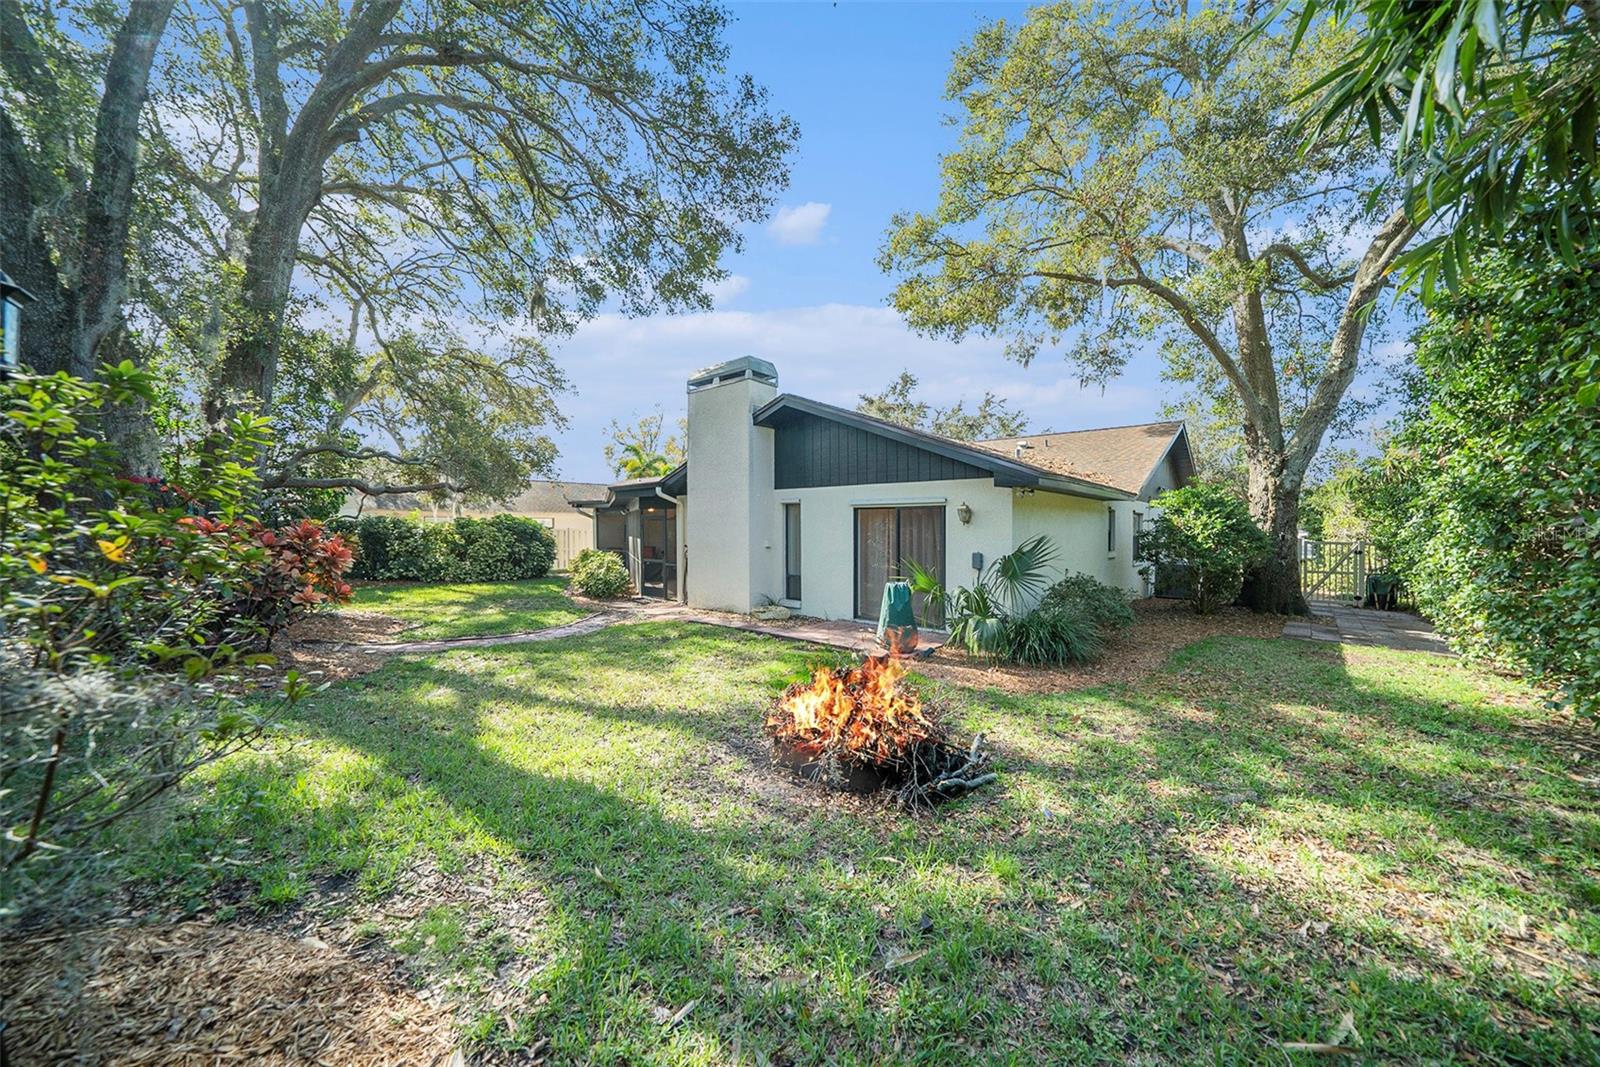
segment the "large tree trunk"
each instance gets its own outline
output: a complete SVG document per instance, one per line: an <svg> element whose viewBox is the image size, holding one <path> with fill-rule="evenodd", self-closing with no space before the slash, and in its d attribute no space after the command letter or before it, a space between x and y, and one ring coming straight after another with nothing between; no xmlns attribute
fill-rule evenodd
<svg viewBox="0 0 1600 1067"><path fill-rule="evenodd" d="M242 321L235 337L230 340L220 367L208 386L204 402L204 417L212 426L242 410L266 411L272 399L279 364L281 332L289 296L300 221L274 225L273 218L257 218L250 237L241 292Z"/></svg>
<svg viewBox="0 0 1600 1067"><path fill-rule="evenodd" d="M1269 553L1248 577L1241 595L1241 601L1256 611L1283 614L1305 614L1308 609L1301 591L1299 568L1299 537L1300 483L1265 465L1259 468L1252 462L1249 475L1249 501L1252 517L1269 538Z"/></svg>
<svg viewBox="0 0 1600 1067"><path fill-rule="evenodd" d="M20 363L47 375L68 368L71 348L69 340L77 315L74 294L63 283L38 223L38 208L46 194L35 186L44 176L36 173L21 134L4 108L0 108L0 202L6 206L0 212L0 268L36 298L27 308L21 338Z"/></svg>
<svg viewBox="0 0 1600 1067"><path fill-rule="evenodd" d="M127 287L127 256L139 135L139 119L145 100L153 58L174 3L146 0L133 4L115 37L97 118L93 173L88 192L78 284L78 322L72 341L69 369L79 377L92 378L102 358L102 346L122 333L125 323L123 306Z"/></svg>

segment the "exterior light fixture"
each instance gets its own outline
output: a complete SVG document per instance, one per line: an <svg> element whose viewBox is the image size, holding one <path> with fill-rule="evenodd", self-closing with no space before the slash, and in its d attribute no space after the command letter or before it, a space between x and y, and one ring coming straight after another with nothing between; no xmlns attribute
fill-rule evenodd
<svg viewBox="0 0 1600 1067"><path fill-rule="evenodd" d="M24 304L32 302L35 298L29 291L14 283L4 271L0 271L0 378L17 367L20 361L21 323L21 310Z"/></svg>
<svg viewBox="0 0 1600 1067"><path fill-rule="evenodd" d="M968 525L971 521L973 513L969 505L964 502L957 507L956 511L958 518L963 525Z"/></svg>

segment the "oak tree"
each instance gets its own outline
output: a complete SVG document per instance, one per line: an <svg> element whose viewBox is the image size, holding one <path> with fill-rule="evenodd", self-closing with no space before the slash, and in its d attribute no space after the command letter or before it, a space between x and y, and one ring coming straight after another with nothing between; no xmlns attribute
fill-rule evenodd
<svg viewBox="0 0 1600 1067"><path fill-rule="evenodd" d="M1269 5L1247 2L1231 13L1156 1L1131 14L1094 3L1062 3L1034 9L1023 24L991 23L956 55L947 90L959 110L960 144L944 159L941 198L932 212L897 216L882 254L883 267L901 276L893 301L917 329L958 338L971 333L1008 335L1010 356L1027 363L1048 347L1060 347L1084 378L1115 375L1135 349L1154 340L1172 362L1214 366L1238 406L1247 464L1249 509L1274 549L1252 584L1252 601L1266 610L1300 607L1296 547L1299 494L1307 472L1360 366L1370 318L1395 261L1417 232L1372 145L1330 134L1302 150L1300 96L1350 40L1343 33L1318 31L1294 50L1289 28L1250 35Z"/></svg>

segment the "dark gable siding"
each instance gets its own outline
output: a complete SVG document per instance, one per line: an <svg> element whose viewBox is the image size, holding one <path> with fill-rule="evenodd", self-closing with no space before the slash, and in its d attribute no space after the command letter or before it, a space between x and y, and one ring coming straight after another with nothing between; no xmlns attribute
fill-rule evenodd
<svg viewBox="0 0 1600 1067"><path fill-rule="evenodd" d="M797 414L775 429L775 489L791 489L829 486L992 477L989 471L857 428L809 414Z"/></svg>

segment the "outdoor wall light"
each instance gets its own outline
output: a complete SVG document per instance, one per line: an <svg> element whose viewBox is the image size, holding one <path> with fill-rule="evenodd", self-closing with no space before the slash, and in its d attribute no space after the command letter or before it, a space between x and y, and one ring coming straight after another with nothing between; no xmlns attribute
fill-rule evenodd
<svg viewBox="0 0 1600 1067"><path fill-rule="evenodd" d="M958 518L963 525L968 525L971 521L973 513L969 505L964 502L958 506L956 510Z"/></svg>

